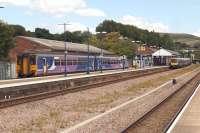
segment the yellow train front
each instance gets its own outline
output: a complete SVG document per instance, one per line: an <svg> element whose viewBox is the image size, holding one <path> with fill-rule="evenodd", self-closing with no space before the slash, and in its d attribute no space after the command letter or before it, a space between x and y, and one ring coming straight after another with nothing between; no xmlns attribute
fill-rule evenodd
<svg viewBox="0 0 200 133"><path fill-rule="evenodd" d="M17 57L17 63L16 68L17 74L19 78L28 77L33 77L37 75L37 70L36 59L36 55L27 54L23 54Z"/></svg>
<svg viewBox="0 0 200 133"><path fill-rule="evenodd" d="M171 69L174 69L183 67L187 66L191 64L191 59L189 58L171 58L169 65Z"/></svg>

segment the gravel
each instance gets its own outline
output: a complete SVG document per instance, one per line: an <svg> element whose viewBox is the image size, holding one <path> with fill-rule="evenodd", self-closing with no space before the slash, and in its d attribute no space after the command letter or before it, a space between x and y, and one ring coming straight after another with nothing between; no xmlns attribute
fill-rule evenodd
<svg viewBox="0 0 200 133"><path fill-rule="evenodd" d="M65 95L39 101L28 103L0 110L0 132L8 133L12 132L16 133L27 132L42 132L46 133L57 132L61 130L72 126L85 120L95 116L108 110L127 101L145 93L149 91L170 79L173 76L177 76L192 70L197 66L194 66L186 68L170 71L143 77L120 82L109 85L104 86ZM167 77L169 78L162 78Z"/></svg>
<svg viewBox="0 0 200 133"><path fill-rule="evenodd" d="M194 87L200 79L200 75L198 75L195 79L183 88L180 90L174 95L155 110L147 115L142 119L136 123L132 126L126 131L123 133L148 133L160 133L164 131L166 127L173 117L174 117L181 107L186 99L190 96L195 88Z"/></svg>

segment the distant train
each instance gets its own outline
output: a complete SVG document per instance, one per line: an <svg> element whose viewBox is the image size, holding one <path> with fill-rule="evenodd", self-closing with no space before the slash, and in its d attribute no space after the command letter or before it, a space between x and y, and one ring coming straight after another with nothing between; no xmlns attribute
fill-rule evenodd
<svg viewBox="0 0 200 133"><path fill-rule="evenodd" d="M18 77L31 77L47 75L63 74L65 71L65 64L64 55L62 54L54 54L50 53L52 54L23 54L17 57L17 64L16 69ZM93 55L89 56L89 64L88 61L88 56L86 55L67 55L66 65L67 67L67 73L83 72L88 70L88 65L90 71L108 70L115 69L128 68L128 62L126 58L126 57L106 56L102 57Z"/></svg>
<svg viewBox="0 0 200 133"><path fill-rule="evenodd" d="M172 58L170 61L170 68L174 69L172 68L178 68L190 65L192 62L190 58Z"/></svg>

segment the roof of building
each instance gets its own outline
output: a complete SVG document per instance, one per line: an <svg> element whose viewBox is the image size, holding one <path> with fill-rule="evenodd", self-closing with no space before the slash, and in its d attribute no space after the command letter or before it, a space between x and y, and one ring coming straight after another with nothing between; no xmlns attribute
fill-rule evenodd
<svg viewBox="0 0 200 133"><path fill-rule="evenodd" d="M136 55L141 55L146 56L144 55L148 56L146 55L152 55L156 50L156 49L146 46L138 46L137 50L136 51Z"/></svg>
<svg viewBox="0 0 200 133"><path fill-rule="evenodd" d="M22 36L18 36L18 38L22 38L27 40L28 41L34 42L34 43L46 46L47 47L53 51L64 51L65 49L64 41L60 41L45 39L29 37ZM67 42L67 51L74 52L82 52L87 53L88 51L88 45L84 44L75 43L69 42ZM93 46L91 44L89 48L91 54L92 53L99 54L101 53L101 49ZM103 49L103 54L112 54L114 53L104 50Z"/></svg>
<svg viewBox="0 0 200 133"><path fill-rule="evenodd" d="M157 51L152 54L154 56L180 56L180 53L170 50L165 49L161 49Z"/></svg>

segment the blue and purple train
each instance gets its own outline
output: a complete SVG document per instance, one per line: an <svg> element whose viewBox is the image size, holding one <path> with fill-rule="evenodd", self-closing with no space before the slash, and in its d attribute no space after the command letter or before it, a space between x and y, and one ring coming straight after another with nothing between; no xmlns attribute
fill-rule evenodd
<svg viewBox="0 0 200 133"><path fill-rule="evenodd" d="M101 56L90 55L89 58L89 63L88 60L88 56L86 55L67 55L67 59L65 63L64 55L62 54L23 54L17 57L17 66L16 70L17 70L18 77L30 77L39 76L50 75L63 74L65 71L65 64L66 62L67 73L83 72L88 70L92 71L107 70L117 69L128 68L128 62L126 58L125 57L109 56L99 57Z"/></svg>

